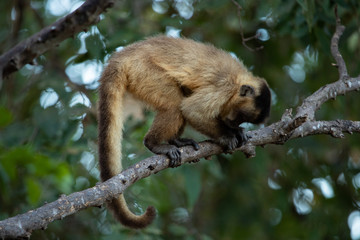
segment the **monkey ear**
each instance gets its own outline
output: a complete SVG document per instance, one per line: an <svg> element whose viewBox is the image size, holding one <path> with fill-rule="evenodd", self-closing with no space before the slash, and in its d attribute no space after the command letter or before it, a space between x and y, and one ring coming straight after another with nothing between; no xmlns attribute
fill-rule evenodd
<svg viewBox="0 0 360 240"><path fill-rule="evenodd" d="M248 85L242 85L240 91L240 96L245 97L245 96L247 97L251 97L255 95L255 91L253 87Z"/></svg>

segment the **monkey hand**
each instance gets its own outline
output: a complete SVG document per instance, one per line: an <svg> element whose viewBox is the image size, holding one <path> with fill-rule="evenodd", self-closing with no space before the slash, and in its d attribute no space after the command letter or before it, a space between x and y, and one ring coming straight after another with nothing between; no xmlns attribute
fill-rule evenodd
<svg viewBox="0 0 360 240"><path fill-rule="evenodd" d="M243 145L248 141L249 137L244 133L244 129L240 127L239 127L228 133L227 134L220 137L217 142L221 145L226 153L232 153L234 149Z"/></svg>
<svg viewBox="0 0 360 240"><path fill-rule="evenodd" d="M240 128L237 128L235 133L238 140L239 145L236 147L239 147L245 144L246 144L249 139L249 137L245 132L244 134L244 129L242 127L238 127Z"/></svg>
<svg viewBox="0 0 360 240"><path fill-rule="evenodd" d="M237 138L236 134L226 134L228 135L224 135L218 138L216 142L221 145L226 153L232 153L235 148L237 148L239 143L239 139Z"/></svg>

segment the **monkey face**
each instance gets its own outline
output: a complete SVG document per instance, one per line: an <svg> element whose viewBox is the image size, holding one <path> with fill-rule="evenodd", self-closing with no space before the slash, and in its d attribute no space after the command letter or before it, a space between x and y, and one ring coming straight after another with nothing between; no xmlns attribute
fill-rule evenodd
<svg viewBox="0 0 360 240"><path fill-rule="evenodd" d="M242 85L238 93L230 100L225 109L223 113L222 118L223 122L231 128L237 128L241 123L246 122L257 124L264 122L267 117L269 116L271 100L271 94L268 87L265 83L259 85L259 89L256 90L255 87L248 85Z"/></svg>

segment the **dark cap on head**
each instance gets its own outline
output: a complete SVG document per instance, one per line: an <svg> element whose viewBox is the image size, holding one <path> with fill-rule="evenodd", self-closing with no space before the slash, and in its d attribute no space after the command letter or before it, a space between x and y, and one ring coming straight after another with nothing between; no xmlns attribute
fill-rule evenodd
<svg viewBox="0 0 360 240"><path fill-rule="evenodd" d="M268 86L264 83L263 83L260 90L260 95L258 95L255 99L255 105L256 109L260 110L260 112L259 114L253 123L258 124L264 122L264 121L269 115L271 103L271 93Z"/></svg>

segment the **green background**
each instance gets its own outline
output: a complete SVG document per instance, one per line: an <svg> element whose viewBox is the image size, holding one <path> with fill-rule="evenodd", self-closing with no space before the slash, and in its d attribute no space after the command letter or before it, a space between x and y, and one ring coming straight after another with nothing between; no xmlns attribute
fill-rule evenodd
<svg viewBox="0 0 360 240"><path fill-rule="evenodd" d="M183 36L204 42L209 42L236 55L257 75L266 78L273 92L273 103L269 123L278 121L286 108L296 108L304 98L326 84L338 80L338 71L331 65L334 61L330 53L330 40L335 28L334 3L339 5L339 14L346 29L339 45L351 76L358 76L360 72L360 4L358 0L316 1L307 0L237 1L242 6L241 17L242 27L245 37L253 36L259 30L268 34L269 39L265 41L255 39L246 43L252 48L263 46L262 51L250 51L241 44L240 24L236 6L229 0L157 1L125 0L116 2L114 7L101 15L101 21L86 32L67 40L36 59L37 65L27 65L3 81L0 90L0 219L4 219L30 210L57 199L60 195L82 190L92 186L98 182L97 157L97 124L96 120L97 82L89 81L81 84L81 76L85 71L90 79L95 80L109 56L115 49L146 37L177 30ZM343 139L335 139L327 135L315 136L292 140L283 145L270 145L256 149L257 157L247 160L242 153L215 156L211 161L203 160L196 164L188 164L176 169L168 169L138 182L125 192L132 211L140 214L149 204L156 207L159 215L151 226L143 230L129 230L118 224L104 208L91 208L50 224L47 229L33 232L32 239L286 239L341 239L360 238L351 224L360 224L359 198L360 178L360 136L355 133ZM18 42L30 36L70 11L55 13L50 6L58 6L52 1L0 1L0 51L4 53ZM144 119L130 118L125 125L123 151L125 166L152 155L142 144L142 138L151 124L154 114L146 110ZM333 120L338 119L359 120L359 92L354 92L325 103L316 114L317 120ZM40 99L50 92L56 92L53 105L45 107ZM185 134L198 140L205 138L188 128ZM89 99L91 104L84 104L78 99Z"/></svg>

